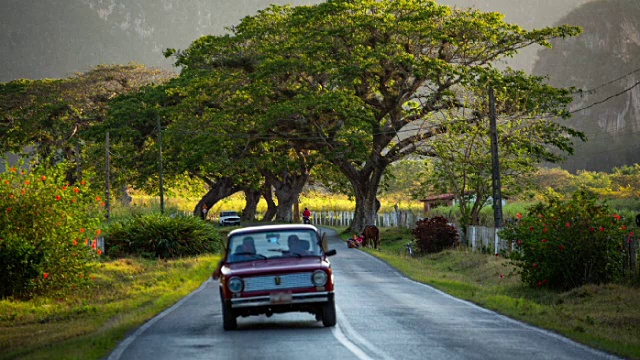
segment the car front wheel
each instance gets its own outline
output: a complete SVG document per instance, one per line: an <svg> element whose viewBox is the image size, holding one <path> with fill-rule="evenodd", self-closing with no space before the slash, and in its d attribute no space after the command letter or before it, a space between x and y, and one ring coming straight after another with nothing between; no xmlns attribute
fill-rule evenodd
<svg viewBox="0 0 640 360"><path fill-rule="evenodd" d="M323 326L328 327L332 327L336 325L337 319L336 315L335 302L332 300L322 306L322 320Z"/></svg>
<svg viewBox="0 0 640 360"><path fill-rule="evenodd" d="M230 330L235 330L237 327L237 319L235 315L233 314L230 303L229 302L222 299L222 309L223 325L223 329L227 331Z"/></svg>

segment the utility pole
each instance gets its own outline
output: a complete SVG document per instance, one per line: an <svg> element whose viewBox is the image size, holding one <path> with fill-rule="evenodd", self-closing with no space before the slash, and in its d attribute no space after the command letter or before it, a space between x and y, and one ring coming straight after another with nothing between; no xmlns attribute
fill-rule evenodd
<svg viewBox="0 0 640 360"><path fill-rule="evenodd" d="M157 117L158 140L159 154L159 170L160 200L161 214L164 214L164 201L163 178L163 174L162 151L162 145L161 118L159 114Z"/></svg>
<svg viewBox="0 0 640 360"><path fill-rule="evenodd" d="M107 130L106 137L106 163L105 167L106 177L106 198L105 200L107 213L106 216L107 224L110 220L111 211L110 196L111 191L110 178L110 136Z"/></svg>
<svg viewBox="0 0 640 360"><path fill-rule="evenodd" d="M497 132L495 100L494 91L491 86L489 89L490 115L490 129L491 143L492 165L492 174L493 196L494 220L496 230L497 229L502 228L504 224L503 218L501 189L499 160L498 153L498 139Z"/></svg>

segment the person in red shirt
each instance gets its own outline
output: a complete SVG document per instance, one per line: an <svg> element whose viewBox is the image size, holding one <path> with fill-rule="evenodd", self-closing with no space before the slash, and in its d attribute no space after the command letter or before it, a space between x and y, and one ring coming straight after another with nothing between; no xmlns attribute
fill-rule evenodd
<svg viewBox="0 0 640 360"><path fill-rule="evenodd" d="M307 208L305 208L302 214L303 218L303 223L308 224L310 224L310 220L311 214L310 210Z"/></svg>

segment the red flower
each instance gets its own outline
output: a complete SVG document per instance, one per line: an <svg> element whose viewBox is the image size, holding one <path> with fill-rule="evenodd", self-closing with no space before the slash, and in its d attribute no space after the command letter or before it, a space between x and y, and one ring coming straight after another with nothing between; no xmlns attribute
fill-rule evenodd
<svg viewBox="0 0 640 360"><path fill-rule="evenodd" d="M615 220L620 220L621 218L621 216L617 214L614 214L613 217Z"/></svg>
<svg viewBox="0 0 640 360"><path fill-rule="evenodd" d="M67 190L67 186L62 186L62 190L64 191Z"/></svg>
<svg viewBox="0 0 640 360"><path fill-rule="evenodd" d="M102 250L101 249L97 249L97 254L100 255L102 254Z"/></svg>
<svg viewBox="0 0 640 360"><path fill-rule="evenodd" d="M9 181L7 180L5 180L5 184L8 185L9 183Z"/></svg>
<svg viewBox="0 0 640 360"><path fill-rule="evenodd" d="M75 187L74 187L73 191L75 192L73 193L79 193L79 188Z"/></svg>
<svg viewBox="0 0 640 360"><path fill-rule="evenodd" d="M530 231L534 231L534 227L530 227L529 229Z"/></svg>
<svg viewBox="0 0 640 360"><path fill-rule="evenodd" d="M85 229L84 228L80 228L80 232L83 233L85 232Z"/></svg>
<svg viewBox="0 0 640 360"><path fill-rule="evenodd" d="M567 222L565 226L568 228L571 227L571 223L569 222Z"/></svg>
<svg viewBox="0 0 640 360"><path fill-rule="evenodd" d="M538 218L542 219L541 218L544 216L542 214L538 214Z"/></svg>
<svg viewBox="0 0 640 360"><path fill-rule="evenodd" d="M559 245L558 249L559 247L559 251L560 249L561 251L565 249L566 248L562 245Z"/></svg>
<svg viewBox="0 0 640 360"><path fill-rule="evenodd" d="M626 225L622 225L621 228L621 230L624 230L622 231L626 230Z"/></svg>
<svg viewBox="0 0 640 360"><path fill-rule="evenodd" d="M501 274L499 276L501 279L505 277L503 276L505 275Z"/></svg>
<svg viewBox="0 0 640 360"><path fill-rule="evenodd" d="M25 183L26 185L30 185L30 181L28 180L26 180Z"/></svg>
<svg viewBox="0 0 640 360"><path fill-rule="evenodd" d="M13 199L14 197L13 193L12 195L11 193L9 196L10 199Z"/></svg>
<svg viewBox="0 0 640 360"><path fill-rule="evenodd" d="M60 201L61 199L62 198L58 195L55 197L56 201Z"/></svg>
<svg viewBox="0 0 640 360"><path fill-rule="evenodd" d="M26 191L25 189L22 189L21 192L22 195L25 195Z"/></svg>
<svg viewBox="0 0 640 360"><path fill-rule="evenodd" d="M602 225L599 229L600 232L604 232L605 229Z"/></svg>
<svg viewBox="0 0 640 360"><path fill-rule="evenodd" d="M547 241L547 239L542 239L541 241L542 243L546 243Z"/></svg>
<svg viewBox="0 0 640 360"><path fill-rule="evenodd" d="M101 233L101 229L97 229L96 232L97 235L100 235Z"/></svg>
<svg viewBox="0 0 640 360"><path fill-rule="evenodd" d="M538 266L537 263L533 263L532 267L533 266L535 268Z"/></svg>
<svg viewBox="0 0 640 360"><path fill-rule="evenodd" d="M101 201L101 198L98 196L96 196L95 200L97 201Z"/></svg>
<svg viewBox="0 0 640 360"><path fill-rule="evenodd" d="M548 230L549 229L545 227L543 230L544 233L545 231L545 234Z"/></svg>
<svg viewBox="0 0 640 360"><path fill-rule="evenodd" d="M517 219L521 219L522 215L519 213L517 213L516 216Z"/></svg>
<svg viewBox="0 0 640 360"><path fill-rule="evenodd" d="M92 247L93 249L97 249L97 242L98 241L94 240L92 242Z"/></svg>
<svg viewBox="0 0 640 360"><path fill-rule="evenodd" d="M17 171L15 167L11 167L10 170L11 172L15 173Z"/></svg>
<svg viewBox="0 0 640 360"><path fill-rule="evenodd" d="M543 286L542 285L542 282L538 282L537 285L539 287Z"/></svg>
<svg viewBox="0 0 640 360"><path fill-rule="evenodd" d="M48 273L44 273L43 276L44 279L46 279L50 276L49 275Z"/></svg>
<svg viewBox="0 0 640 360"><path fill-rule="evenodd" d="M634 236L634 232L630 232L629 235L630 237Z"/></svg>
<svg viewBox="0 0 640 360"><path fill-rule="evenodd" d="M83 179L81 182L81 185L85 185L85 181Z"/></svg>
<svg viewBox="0 0 640 360"><path fill-rule="evenodd" d="M522 244L522 240L517 240L517 244L519 245Z"/></svg>
<svg viewBox="0 0 640 360"><path fill-rule="evenodd" d="M106 203L102 202L101 201L100 206L104 207L106 205L104 204Z"/></svg>
<svg viewBox="0 0 640 360"><path fill-rule="evenodd" d="M590 227L589 230L590 232L594 232L596 230L592 227Z"/></svg>
<svg viewBox="0 0 640 360"><path fill-rule="evenodd" d="M78 244L77 239L74 239L73 241L73 245L77 245Z"/></svg>
<svg viewBox="0 0 640 360"><path fill-rule="evenodd" d="M11 210L12 209L8 207L6 210L6 212L10 212Z"/></svg>
<svg viewBox="0 0 640 360"><path fill-rule="evenodd" d="M45 181L46 180L46 176L43 175L41 178L42 181Z"/></svg>

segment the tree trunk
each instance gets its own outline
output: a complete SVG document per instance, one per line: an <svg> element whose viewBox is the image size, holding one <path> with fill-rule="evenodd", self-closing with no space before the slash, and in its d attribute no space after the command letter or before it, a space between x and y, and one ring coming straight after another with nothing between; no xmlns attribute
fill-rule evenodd
<svg viewBox="0 0 640 360"><path fill-rule="evenodd" d="M262 220L262 221L271 222L274 218L277 212L277 206L273 199L272 188L271 184L265 184L265 189L263 189L262 195L265 200L267 204L267 210Z"/></svg>
<svg viewBox="0 0 640 360"><path fill-rule="evenodd" d="M130 206L132 202L132 198L129 194L129 188L127 185L123 185L121 191L122 195L118 199L121 204L122 205L126 207Z"/></svg>
<svg viewBox="0 0 640 360"><path fill-rule="evenodd" d="M356 207L353 221L347 230L351 233L360 234L367 225L377 225L377 213L380 208L380 203L376 197L378 188L385 166L372 170L369 176L352 176L350 180L355 190Z"/></svg>
<svg viewBox="0 0 640 360"><path fill-rule="evenodd" d="M235 185L233 179L229 177L225 177L216 181L212 181L207 179L204 180L209 184L209 190L198 203L194 209L193 216L199 216L204 219L206 218L206 214L202 212L204 205L206 205L208 209L212 209L217 202L241 190L239 186Z"/></svg>
<svg viewBox="0 0 640 360"><path fill-rule="evenodd" d="M278 204L276 214L276 222L292 222L292 207L294 203L298 198L309 177L309 173L307 172L302 174L296 174L286 173L283 177L283 179L279 179L274 176L271 177L270 182L274 185L276 197L278 200Z"/></svg>
<svg viewBox="0 0 640 360"><path fill-rule="evenodd" d="M245 189L244 191L245 195L246 203L242 213L242 221L247 221L251 222L255 220L257 210L257 206L262 195L260 190L250 189Z"/></svg>

